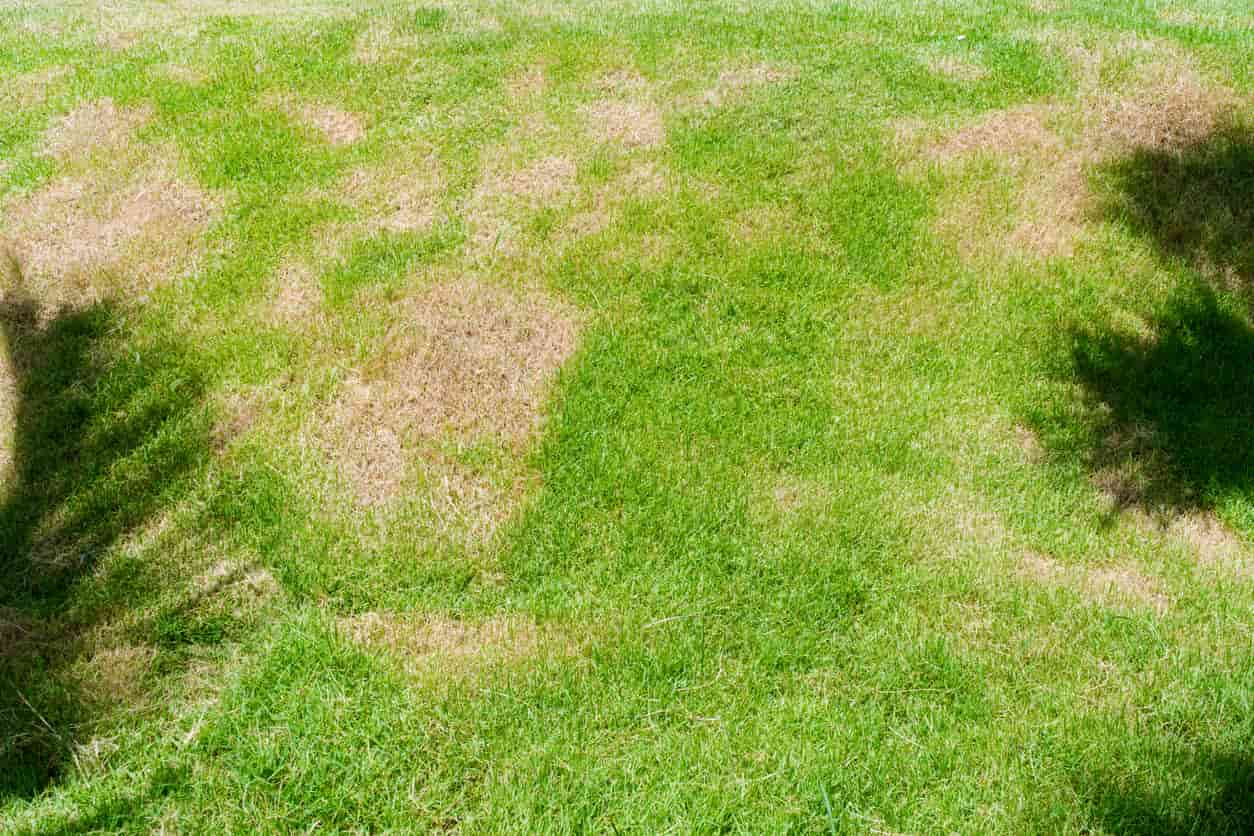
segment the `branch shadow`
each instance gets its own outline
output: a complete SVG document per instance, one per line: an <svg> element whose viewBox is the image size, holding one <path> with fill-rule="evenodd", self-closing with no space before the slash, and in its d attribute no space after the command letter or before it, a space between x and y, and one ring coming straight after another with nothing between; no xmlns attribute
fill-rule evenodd
<svg viewBox="0 0 1254 836"><path fill-rule="evenodd" d="M13 425L12 451L0 494L0 802L12 797L30 797L47 787L63 770L78 740L118 695L87 693L70 668L86 649L86 633L119 606L118 596L101 591L101 557L182 495L210 449L203 385L176 346L139 344L128 331L118 306L107 302L47 315L19 288L0 298L0 325L9 361L8 397Z"/></svg>
<svg viewBox="0 0 1254 836"><path fill-rule="evenodd" d="M1254 496L1254 251L1254 131L1233 122L1187 147L1140 149L1106 167L1099 176L1103 216L1150 243L1163 265L1188 277L1136 334L1106 326L1076 328L1071 335L1071 374L1083 389L1085 406L1081 418L1070 417L1059 437L1069 439L1065 452L1079 456L1119 511L1135 506L1157 517L1210 510L1230 496Z"/></svg>
<svg viewBox="0 0 1254 836"><path fill-rule="evenodd" d="M1091 812L1104 832L1134 836L1199 836L1227 834L1246 834L1254 832L1254 762L1249 753L1212 752L1199 755L1157 751L1150 756L1156 763L1176 765L1187 778L1188 788L1184 793L1176 784L1148 786L1144 783L1129 787L1126 779L1108 775L1089 775L1082 791Z"/></svg>
<svg viewBox="0 0 1254 836"><path fill-rule="evenodd" d="M1139 149L1105 166L1096 176L1100 216L1148 243L1161 267L1182 279L1135 329L1108 323L1087 324L1072 329L1064 379L1078 384L1083 396L1078 411L1067 406L1035 423L1053 454L1079 462L1095 484L1113 500L1110 518L1133 509L1164 525L1176 519L1254 503L1254 130L1233 120L1203 139L1175 148ZM1090 811L1104 832L1136 834L1254 833L1254 758L1245 746L1214 750L1215 741L1194 740L1188 749L1167 748L1148 738L1134 761L1123 768L1081 767L1075 779Z"/></svg>

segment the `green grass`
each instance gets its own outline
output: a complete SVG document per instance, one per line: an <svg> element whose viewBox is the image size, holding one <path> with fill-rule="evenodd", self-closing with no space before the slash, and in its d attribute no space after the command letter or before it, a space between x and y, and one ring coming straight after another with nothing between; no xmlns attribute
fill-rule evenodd
<svg viewBox="0 0 1254 836"><path fill-rule="evenodd" d="M151 108L134 159L169 155L181 177L222 199L191 272L154 283L152 292L54 309L8 270L0 318L11 384L2 391L9 449L0 503L0 830L16 833L210 831L1243 833L1254 829L1254 214L1254 68L1243 2L845 3L274 3L217 4L0 6L0 234L30 197L104 163L44 155L44 132L85 101ZM535 294L576 313L579 343L542 392L540 430L526 437L405 434L400 494L377 506L356 500L325 428L347 386L381 377L412 321L404 302L455 278ZM991 148L955 162L921 160L901 135L941 136L998 111L1046 105L1064 144L1083 144L1085 108L1103 95L1132 101L1156 62L1193 67L1207 90L1229 89L1233 112L1199 136L1084 158L1085 199L1074 248L1040 254L1011 239L1050 163L1038 150L1013 163ZM445 653L352 640L343 625L370 612L431 625L525 624L532 642ZM435 171L429 229L395 231L341 193L347 174L375 166L386 172ZM661 120L664 141L636 146L600 137L586 106L606 97L627 100ZM576 173L544 196L490 194L496 179L556 156ZM280 102L316 102L358 115L363 137L333 145ZM274 300L293 263L307 266L310 311L285 320ZM477 534L477 497L501 512ZM941 57L976 69L964 78L935 70ZM735 72L774 71L736 87Z"/></svg>

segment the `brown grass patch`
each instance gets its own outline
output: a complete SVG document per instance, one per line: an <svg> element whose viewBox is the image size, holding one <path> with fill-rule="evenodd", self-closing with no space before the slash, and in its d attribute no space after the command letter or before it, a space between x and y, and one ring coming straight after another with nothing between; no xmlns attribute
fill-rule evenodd
<svg viewBox="0 0 1254 836"><path fill-rule="evenodd" d="M125 148L131 143L133 134L151 119L153 112L150 106L128 108L119 106L110 98L101 98L81 105L61 118L45 135L45 153L62 160L109 154Z"/></svg>
<svg viewBox="0 0 1254 836"><path fill-rule="evenodd" d="M144 680L157 652L150 646L126 646L99 650L77 666L78 678L84 693L91 701L106 705L129 705L140 701L145 691Z"/></svg>
<svg viewBox="0 0 1254 836"><path fill-rule="evenodd" d="M969 82L979 81L988 75L987 69L981 65L969 60L950 55L940 55L927 59L926 65L930 71L936 74L956 81Z"/></svg>
<svg viewBox="0 0 1254 836"><path fill-rule="evenodd" d="M1203 564L1223 568L1244 577L1254 577L1254 554L1244 541L1212 513L1199 511L1177 515L1166 527L1170 535L1186 544L1198 557Z"/></svg>
<svg viewBox="0 0 1254 836"><path fill-rule="evenodd" d="M435 670L445 673L467 674L494 664L509 663L536 657L548 649L557 649L565 655L571 652L570 642L522 617L498 616L475 622L432 615L411 615L371 612L338 620L338 627L345 637L362 646L386 652L398 660L406 671L412 674Z"/></svg>
<svg viewBox="0 0 1254 836"><path fill-rule="evenodd" d="M175 63L164 63L151 66L149 70L154 76L190 86L198 86L204 83L208 78L206 74L198 69Z"/></svg>
<svg viewBox="0 0 1254 836"><path fill-rule="evenodd" d="M366 226L371 230L422 231L430 228L436 219L442 187L438 164L433 158L427 158L410 167L391 165L355 169L337 188L337 195L364 213Z"/></svg>
<svg viewBox="0 0 1254 836"><path fill-rule="evenodd" d="M346 385L330 412L324 447L332 454L341 473L363 504L381 504L397 496L409 477L407 447L411 441L434 440L449 434L463 439L494 438L519 449L539 425L543 400L552 376L575 347L578 327L576 315L545 296L510 292L468 279L439 285L400 305L399 325L382 354ZM440 495L458 515L483 521L477 528L489 532L497 522L481 511L501 506L504 497L488 482L452 468L448 462L429 461L441 482L431 494L438 507Z"/></svg>
<svg viewBox="0 0 1254 836"><path fill-rule="evenodd" d="M264 408L262 394L259 390L250 392L231 392L220 399L219 408L219 416L210 433L210 443L216 451L222 452L237 438L247 433L262 415Z"/></svg>
<svg viewBox="0 0 1254 836"><path fill-rule="evenodd" d="M405 40L398 37L390 25L375 20L357 36L354 44L353 57L356 62L367 66L376 64L389 59L400 51L405 44Z"/></svg>
<svg viewBox="0 0 1254 836"><path fill-rule="evenodd" d="M311 265L302 260L290 260L281 265L276 274L267 319L290 325L306 324L322 310L323 292Z"/></svg>
<svg viewBox="0 0 1254 836"><path fill-rule="evenodd" d="M376 379L390 389L396 403L422 434L434 436L449 430L469 436L484 432L513 441L523 441L537 426L540 405L549 379L575 347L578 327L574 313L540 294L522 295L466 279L436 286L408 304L405 331L398 336L390 358Z"/></svg>
<svg viewBox="0 0 1254 836"><path fill-rule="evenodd" d="M546 85L546 81L543 66L532 66L510 78L505 85L506 90L511 100L515 101L533 98L543 93Z"/></svg>
<svg viewBox="0 0 1254 836"><path fill-rule="evenodd" d="M1047 453L1037 434L1032 430L1018 423L1014 428L1016 442L1026 462L1033 464L1043 463L1047 458Z"/></svg>
<svg viewBox="0 0 1254 836"><path fill-rule="evenodd" d="M1129 606L1150 608L1160 615L1166 612L1170 602L1155 580L1129 565L1096 568L1068 567L1039 552L1029 552L1022 557L1019 567L1020 576L1030 581L1043 585L1068 588L1088 601L1106 606L1121 608Z"/></svg>
<svg viewBox="0 0 1254 836"><path fill-rule="evenodd" d="M665 171L653 161L641 161L632 167L624 174L612 180L594 194L587 208L573 215L566 225L567 235L576 239L599 233L609 227L623 201L630 198L642 199L663 194L670 188L669 179Z"/></svg>
<svg viewBox="0 0 1254 836"><path fill-rule="evenodd" d="M1007 110L994 111L940 140L923 148L923 156L941 162L947 162L981 153L990 153L1013 158L1035 160L1043 155L1057 152L1062 146L1061 138L1048 126L1054 112L1046 105L1024 105Z"/></svg>
<svg viewBox="0 0 1254 836"><path fill-rule="evenodd" d="M661 114L653 105L644 102L613 99L604 99L582 108L591 134L602 142L617 142L628 148L644 148L657 146L665 140L665 130Z"/></svg>
<svg viewBox="0 0 1254 836"><path fill-rule="evenodd" d="M553 200L573 187L576 171L576 167L573 161L564 156L551 156L537 161L526 167L493 181L487 188L490 193L505 194L534 203L545 203Z"/></svg>
<svg viewBox="0 0 1254 836"><path fill-rule="evenodd" d="M329 144L339 146L351 144L361 139L365 132L363 121L358 115L327 105L315 104L306 104L299 109L299 117L301 122L320 133Z"/></svg>
<svg viewBox="0 0 1254 836"><path fill-rule="evenodd" d="M5 102L19 109L31 108L44 102L52 89L72 73L72 68L67 65L54 65L18 75L6 82L6 88L0 95L0 101Z"/></svg>
<svg viewBox="0 0 1254 836"><path fill-rule="evenodd" d="M216 563L192 583L191 601L193 605L206 601L212 609L230 613L237 618L250 616L267 603L281 594L281 587L270 572L258 566L225 559Z"/></svg>
<svg viewBox="0 0 1254 836"><path fill-rule="evenodd" d="M996 206L969 195L955 209L961 221L942 213L937 222L939 232L959 241L963 254L983 258L987 252L1024 253L1040 258L1071 255L1093 211L1086 173L1093 166L1134 149L1164 150L1198 141L1222 126L1241 102L1230 89L1207 82L1175 47L1138 38L1122 39L1109 48L1087 48L1067 34L1048 33L1047 42L1066 51L1081 79L1081 95L1073 109L1056 104L1032 104L984 115L972 123L934 141L919 141L927 128L916 123L898 125L898 143L910 157L944 165L964 162L978 156L992 157L1019 181L1018 221L1006 228L1006 215ZM1107 62L1118 60L1134 61L1133 82L1119 89L1103 89L1100 80Z"/></svg>
<svg viewBox="0 0 1254 836"><path fill-rule="evenodd" d="M466 202L463 211L471 227L471 251L478 256L512 255L518 252L518 228L512 216L517 208L532 211L562 199L574 191L576 171L575 163L565 156L550 156L536 161L521 169L487 175Z"/></svg>
<svg viewBox="0 0 1254 836"><path fill-rule="evenodd" d="M748 91L756 87L782 82L793 77L793 71L766 65L755 65L747 67L726 70L720 74L714 86L705 92L700 99L703 105L710 107L716 107L742 96Z"/></svg>
<svg viewBox="0 0 1254 836"><path fill-rule="evenodd" d="M115 171L96 171L87 176L68 176L7 207L7 247L28 290L48 307L87 304L116 294L136 300L192 264L189 254L195 242L219 210L220 200L181 179L170 154L118 162Z"/></svg>

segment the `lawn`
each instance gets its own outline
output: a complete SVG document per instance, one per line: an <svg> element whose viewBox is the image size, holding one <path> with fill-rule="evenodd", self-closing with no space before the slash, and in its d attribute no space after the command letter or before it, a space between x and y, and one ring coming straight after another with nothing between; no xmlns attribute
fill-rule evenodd
<svg viewBox="0 0 1254 836"><path fill-rule="evenodd" d="M0 1L0 832L369 832L1254 833L1254 14L1245 0L842 0L458 0L428 5L300 0Z"/></svg>

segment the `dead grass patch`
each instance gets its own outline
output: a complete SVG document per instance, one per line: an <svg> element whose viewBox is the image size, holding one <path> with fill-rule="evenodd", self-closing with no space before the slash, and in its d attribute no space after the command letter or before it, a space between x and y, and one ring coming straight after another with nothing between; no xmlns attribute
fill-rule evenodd
<svg viewBox="0 0 1254 836"><path fill-rule="evenodd" d="M787 69L760 64L725 71L720 74L715 84L701 96L701 103L708 107L717 107L743 96L753 88L787 81L793 77L793 72Z"/></svg>
<svg viewBox="0 0 1254 836"><path fill-rule="evenodd" d="M449 430L468 435L484 432L517 442L526 438L537 427L539 409L548 381L575 347L579 325L573 312L541 294L520 294L471 280L462 280L439 285L406 304L405 331L397 336L389 357L373 378L391 391L399 407L424 435L434 436Z"/></svg>
<svg viewBox="0 0 1254 836"><path fill-rule="evenodd" d="M583 112L590 133L600 141L618 143L627 148L648 148L661 144L665 138L665 129L660 111L654 106L646 102L615 99L604 99L583 107Z"/></svg>
<svg viewBox="0 0 1254 836"><path fill-rule="evenodd" d="M424 231L432 226L437 216L442 186L438 164L432 157L416 162L413 166L381 165L356 169L336 187L338 196L365 214L364 222L370 231Z"/></svg>
<svg viewBox="0 0 1254 836"><path fill-rule="evenodd" d="M506 90L511 100L515 101L533 98L543 93L546 85L546 81L543 66L532 66L510 78L505 85Z"/></svg>
<svg viewBox="0 0 1254 836"><path fill-rule="evenodd" d="M289 325L307 324L322 310L323 292L313 268L306 260L292 259L281 265L275 275L267 319Z"/></svg>
<svg viewBox="0 0 1254 836"><path fill-rule="evenodd" d="M382 504L398 496L410 477L408 446L450 435L467 440L483 437L497 439L518 450L540 424L542 402L551 378L577 344L578 320L572 312L545 296L503 290L472 280L459 280L439 285L399 305L398 326L380 355L345 385L329 412L327 426L318 432L346 482L363 504ZM488 481L458 470L448 461L429 457L425 474L434 510L444 508L479 532L491 532L499 520L492 511L509 505L505 495Z"/></svg>
<svg viewBox="0 0 1254 836"><path fill-rule="evenodd" d="M400 37L389 24L374 19L358 36L354 43L353 54L354 62L369 66L388 60L402 50L406 44L406 39Z"/></svg>
<svg viewBox="0 0 1254 836"><path fill-rule="evenodd" d="M220 200L180 178L171 151L117 161L113 170L95 170L84 176L66 176L7 207L6 245L28 291L49 308L87 304L114 295L136 300L194 264L195 242L220 210Z"/></svg>
<svg viewBox="0 0 1254 836"><path fill-rule="evenodd" d="M117 647L99 650L77 666L76 674L84 694L90 701L104 705L133 705L141 700L145 691L145 679L157 652L152 647L142 646Z"/></svg>
<svg viewBox="0 0 1254 836"><path fill-rule="evenodd" d="M261 391L241 392L236 391L227 394L219 399L219 416L210 433L210 442L216 451L222 452L237 438L247 433L263 414L264 405Z"/></svg>
<svg viewBox="0 0 1254 836"><path fill-rule="evenodd" d="M972 61L951 55L930 56L925 62L928 69L935 74L957 81L970 83L978 81L988 76L988 71L984 66Z"/></svg>
<svg viewBox="0 0 1254 836"><path fill-rule="evenodd" d="M64 116L46 132L44 147L46 154L63 160L109 154L128 147L132 141L133 134L149 122L153 114L151 106L133 107L119 107L112 98L107 97L82 104Z"/></svg>
<svg viewBox="0 0 1254 836"><path fill-rule="evenodd" d="M72 73L72 68L67 65L54 65L18 75L7 82L5 91L0 94L0 100L18 109L32 108L44 102L52 89Z"/></svg>
<svg viewBox="0 0 1254 836"><path fill-rule="evenodd" d="M1055 111L1048 105L1024 105L1006 110L994 111L933 143L924 145L922 153L926 158L945 163L975 154L989 154L1034 161L1045 155L1055 153L1063 148L1061 138L1048 126Z"/></svg>
<svg viewBox="0 0 1254 836"><path fill-rule="evenodd" d="M1130 564L1089 569L1082 567L1068 567L1039 552L1030 551L1022 557L1019 566L1020 577L1040 585L1069 588L1087 601L1114 608L1147 607L1160 615L1166 612L1170 602L1155 579L1146 575Z"/></svg>
<svg viewBox="0 0 1254 836"><path fill-rule="evenodd" d="M551 156L535 161L521 169L487 174L463 206L463 213L471 228L470 248L478 258L517 254L518 250L518 227L513 216L519 210L534 211L562 200L575 190L576 163L564 156Z"/></svg>
<svg viewBox="0 0 1254 836"><path fill-rule="evenodd" d="M1012 224L998 207L967 194L956 208L959 221L944 212L937 220L937 232L957 242L965 256L984 257L987 252L1026 254L1038 258L1069 256L1084 232L1093 208L1086 172L1095 165L1135 149L1164 150L1200 140L1220 127L1242 103L1230 89L1208 82L1176 48L1141 38L1124 38L1108 48L1087 47L1068 34L1050 33L1046 40L1066 52L1082 82L1079 100L1071 108L1055 103L1037 103L988 114L955 131L928 142L926 126L914 123L897 125L898 145L908 149L907 156L944 166L963 163L976 157L993 158L1018 183L1019 197ZM1116 89L1102 86L1103 67L1113 60L1131 62L1131 81Z"/></svg>
<svg viewBox="0 0 1254 836"><path fill-rule="evenodd" d="M553 200L573 187L576 173L575 163L565 156L551 156L539 160L521 169L489 181L484 190L489 194L504 194L533 203L542 204Z"/></svg>
<svg viewBox="0 0 1254 836"><path fill-rule="evenodd" d="M175 63L163 63L149 67L149 72L160 78L191 86L199 86L207 81L208 76L198 69Z"/></svg>
<svg viewBox="0 0 1254 836"><path fill-rule="evenodd" d="M300 122L320 133L329 144L337 146L352 144L364 136L365 126L360 116L331 106L313 103L304 105L298 110Z"/></svg>
<svg viewBox="0 0 1254 836"><path fill-rule="evenodd" d="M214 564L192 583L190 604L194 606L207 603L210 609L227 612L237 618L249 617L281 593L281 587L271 573L260 566L231 560L223 560Z"/></svg>
<svg viewBox="0 0 1254 836"><path fill-rule="evenodd" d="M1017 444L1026 462L1030 464L1042 464L1047 458L1047 453L1037 434L1029 428L1021 424L1017 424L1014 428L1014 433Z"/></svg>
<svg viewBox="0 0 1254 836"><path fill-rule="evenodd" d="M358 645L388 653L410 674L434 671L449 674L469 674L493 665L527 660L548 653L570 654L574 649L570 640L553 630L546 630L528 619L515 616L497 616L475 622L440 616L370 612L338 620L338 626L344 636Z"/></svg>
<svg viewBox="0 0 1254 836"><path fill-rule="evenodd" d="M645 199L663 194L670 188L669 175L654 161L641 161L634 165L625 173L606 184L594 194L586 207L572 216L566 224L566 232L569 237L576 239L600 233L610 226L622 203L628 199Z"/></svg>

